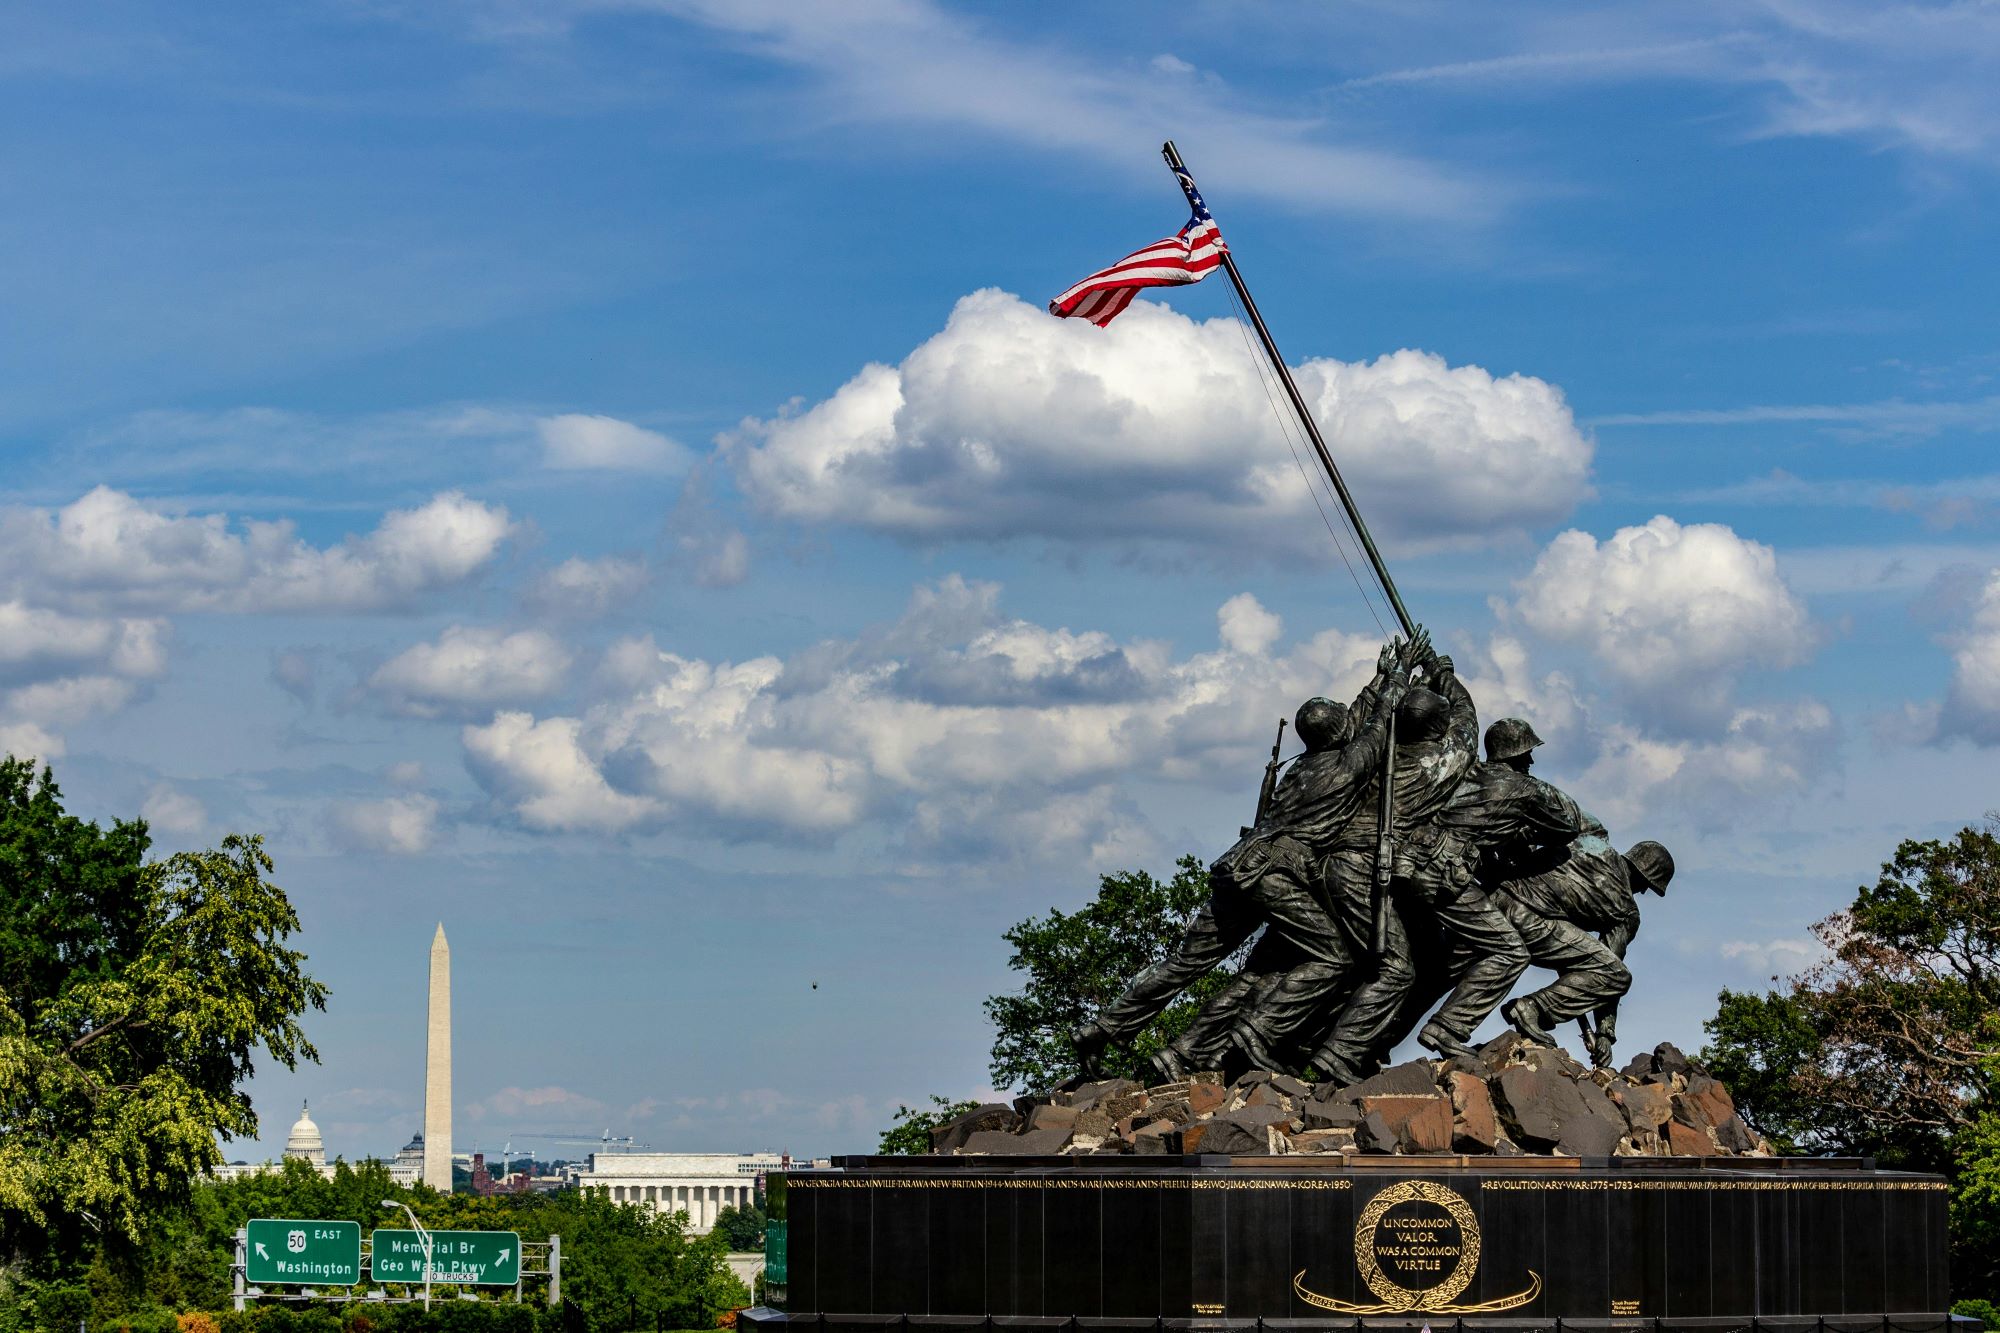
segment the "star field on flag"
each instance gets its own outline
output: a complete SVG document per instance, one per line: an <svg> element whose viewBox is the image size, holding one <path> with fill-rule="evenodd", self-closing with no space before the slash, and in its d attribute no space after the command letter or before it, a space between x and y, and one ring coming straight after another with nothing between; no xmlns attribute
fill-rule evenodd
<svg viewBox="0 0 2000 1333"><path fill-rule="evenodd" d="M1129 306L1141 289L1195 283L1219 266L1227 247L1216 224L1189 178L1181 177L1193 208L1193 215L1179 233L1156 242L1081 280L1049 303L1050 313L1062 318L1085 318L1102 328Z"/></svg>

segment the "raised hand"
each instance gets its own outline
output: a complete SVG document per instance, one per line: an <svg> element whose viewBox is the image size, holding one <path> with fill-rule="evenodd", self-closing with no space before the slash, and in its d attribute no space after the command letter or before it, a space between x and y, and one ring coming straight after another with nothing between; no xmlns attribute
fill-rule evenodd
<svg viewBox="0 0 2000 1333"><path fill-rule="evenodd" d="M1419 624L1407 647L1404 657L1405 662L1412 667L1429 665L1433 661L1435 654L1427 628Z"/></svg>

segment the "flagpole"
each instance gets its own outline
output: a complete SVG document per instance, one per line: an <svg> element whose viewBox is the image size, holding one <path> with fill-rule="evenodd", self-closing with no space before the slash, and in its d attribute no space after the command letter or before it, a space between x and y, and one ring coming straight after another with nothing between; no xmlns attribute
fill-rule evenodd
<svg viewBox="0 0 2000 1333"><path fill-rule="evenodd" d="M1229 249L1222 249L1221 261L1254 329L1356 533L1369 562L1406 636L1413 636L1417 630L1334 459L1327 448L1316 423L1239 272ZM1199 195L1191 176L1171 139L1162 146L1163 157L1178 179L1193 208Z"/></svg>

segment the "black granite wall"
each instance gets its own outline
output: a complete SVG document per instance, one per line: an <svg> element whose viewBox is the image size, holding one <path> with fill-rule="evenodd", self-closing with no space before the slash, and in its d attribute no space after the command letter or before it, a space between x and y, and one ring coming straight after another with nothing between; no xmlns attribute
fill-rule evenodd
<svg viewBox="0 0 2000 1333"><path fill-rule="evenodd" d="M1824 1316L1828 1330L1881 1326L1881 1315L1937 1315L1948 1308L1944 1189L1939 1178L1870 1170L1858 1162L1703 1168L1697 1160L1616 1159L1566 1168L1424 1165L1421 1158L1348 1169L1210 1165L1028 1164L996 1159L875 1159L839 1171L788 1173L789 1312L834 1316L990 1316L1021 1320L1304 1320L1352 1328L1356 1317L1443 1327L1552 1321L1746 1320L1750 1317Z"/></svg>

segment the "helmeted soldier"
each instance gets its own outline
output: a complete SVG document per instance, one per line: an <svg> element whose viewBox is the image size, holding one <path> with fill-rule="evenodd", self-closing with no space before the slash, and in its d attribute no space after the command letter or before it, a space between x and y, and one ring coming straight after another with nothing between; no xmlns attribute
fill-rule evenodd
<svg viewBox="0 0 2000 1333"><path fill-rule="evenodd" d="M1523 774L1529 772L1533 762L1532 751L1544 743L1525 719L1509 717L1497 720L1487 728L1484 739L1486 763L1503 764Z"/></svg>
<svg viewBox="0 0 2000 1333"><path fill-rule="evenodd" d="M1269 812L1211 866L1211 899L1198 913L1173 955L1141 973L1122 995L1071 1036L1086 1064L1111 1042L1138 1034L1192 982L1226 959L1260 927L1297 962L1259 991L1258 1014L1281 1026L1294 1026L1302 1016L1321 1010L1350 971L1352 959L1339 928L1315 892L1317 861L1359 807L1371 775L1382 767L1389 719L1406 692L1408 669L1404 647L1399 640L1383 647L1377 674L1355 706L1363 718L1350 741L1348 709L1324 697L1306 701L1295 716L1295 731L1306 749L1277 786ZM1169 1048L1154 1059L1159 1072L1170 1079L1180 1073L1178 1053ZM1248 1063L1266 1062L1268 1053L1258 1048L1244 1053Z"/></svg>
<svg viewBox="0 0 2000 1333"><path fill-rule="evenodd" d="M1594 1065L1607 1067L1613 1059L1618 1004L1633 980L1623 958L1641 923L1636 895L1648 890L1663 896L1674 873L1674 861L1665 847L1654 841L1638 842L1621 855L1613 847L1602 824L1585 813L1582 832L1559 863L1548 869L1500 881L1495 896L1528 948L1532 964L1559 972L1553 983L1503 1005L1502 1014L1520 1033L1542 1044L1557 1045L1551 1029L1589 1014L1596 1019L1589 1052Z"/></svg>
<svg viewBox="0 0 2000 1333"><path fill-rule="evenodd" d="M1504 914L1487 899L1476 878L1477 848L1462 832L1438 820L1477 759L1477 713L1449 658L1436 657L1427 689L1412 689L1397 714L1392 816L1395 841L1389 909L1379 916L1373 885L1380 818L1373 804L1349 825L1326 864L1333 901L1354 952L1374 954L1374 974L1351 995L1311 1063L1323 1076L1344 1082L1359 1078L1403 1035L1395 1030L1419 975L1411 933L1413 920L1434 919L1460 969L1450 997L1419 1033L1419 1042L1444 1055L1469 1054L1468 1035L1501 1000L1527 965L1527 950ZM1383 948L1373 949L1378 928Z"/></svg>

